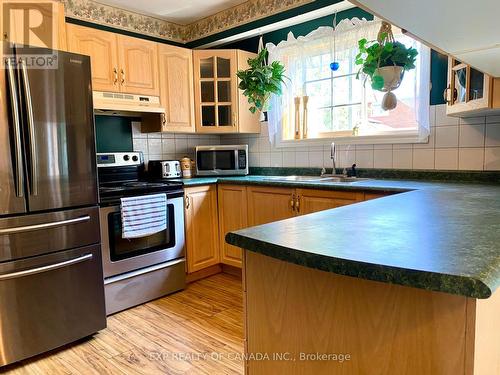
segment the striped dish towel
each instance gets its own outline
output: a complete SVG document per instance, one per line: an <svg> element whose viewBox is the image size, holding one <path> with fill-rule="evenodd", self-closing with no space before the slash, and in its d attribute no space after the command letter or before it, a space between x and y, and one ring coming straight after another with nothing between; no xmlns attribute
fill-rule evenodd
<svg viewBox="0 0 500 375"><path fill-rule="evenodd" d="M122 238L126 239L142 237L154 234L159 232L165 230L167 226L167 222L166 218L167 214L166 194L156 194L152 195L129 197L121 198Z"/></svg>

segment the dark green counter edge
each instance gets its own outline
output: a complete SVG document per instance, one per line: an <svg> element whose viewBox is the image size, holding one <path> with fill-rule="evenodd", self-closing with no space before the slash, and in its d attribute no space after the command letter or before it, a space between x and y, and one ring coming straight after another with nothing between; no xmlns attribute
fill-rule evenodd
<svg viewBox="0 0 500 375"><path fill-rule="evenodd" d="M433 291L442 292L481 299L489 298L492 293L491 289L482 282L473 278L419 271L346 260L308 253L257 240L244 237L230 232L225 237L226 242L232 245L290 263L332 273L375 281L412 287Z"/></svg>

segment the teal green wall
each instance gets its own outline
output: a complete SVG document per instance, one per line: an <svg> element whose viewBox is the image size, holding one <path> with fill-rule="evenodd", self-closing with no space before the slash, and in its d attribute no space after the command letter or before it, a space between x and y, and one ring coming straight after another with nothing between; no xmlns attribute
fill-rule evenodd
<svg viewBox="0 0 500 375"><path fill-rule="evenodd" d="M97 152L122 152L133 151L132 134L131 122L133 119L128 117L108 116L100 116L95 116L96 140L96 146Z"/></svg>

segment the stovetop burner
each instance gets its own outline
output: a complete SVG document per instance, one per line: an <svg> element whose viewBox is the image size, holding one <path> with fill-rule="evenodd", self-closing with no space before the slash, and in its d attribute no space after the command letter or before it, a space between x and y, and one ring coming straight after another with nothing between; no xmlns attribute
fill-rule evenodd
<svg viewBox="0 0 500 375"><path fill-rule="evenodd" d="M183 195L183 184L179 181L164 180L158 181L149 181L144 171L144 165L142 155L130 152L132 153L120 153L98 154L99 197L100 204L105 205L116 204L120 202L120 198L125 197L136 196L160 193L167 193L169 197L176 195Z"/></svg>

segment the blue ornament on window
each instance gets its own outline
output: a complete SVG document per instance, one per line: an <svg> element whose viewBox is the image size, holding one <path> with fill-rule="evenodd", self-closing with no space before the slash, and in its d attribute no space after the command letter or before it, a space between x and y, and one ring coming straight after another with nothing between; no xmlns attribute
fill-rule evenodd
<svg viewBox="0 0 500 375"><path fill-rule="evenodd" d="M340 65L340 63L336 61L335 61L331 63L330 64L330 69L333 71L337 71L339 69Z"/></svg>
<svg viewBox="0 0 500 375"><path fill-rule="evenodd" d="M332 71L336 71L339 69L340 65L340 64L336 59L336 38L337 18L337 12L335 12L333 22L333 59L334 61L330 63L330 68Z"/></svg>

